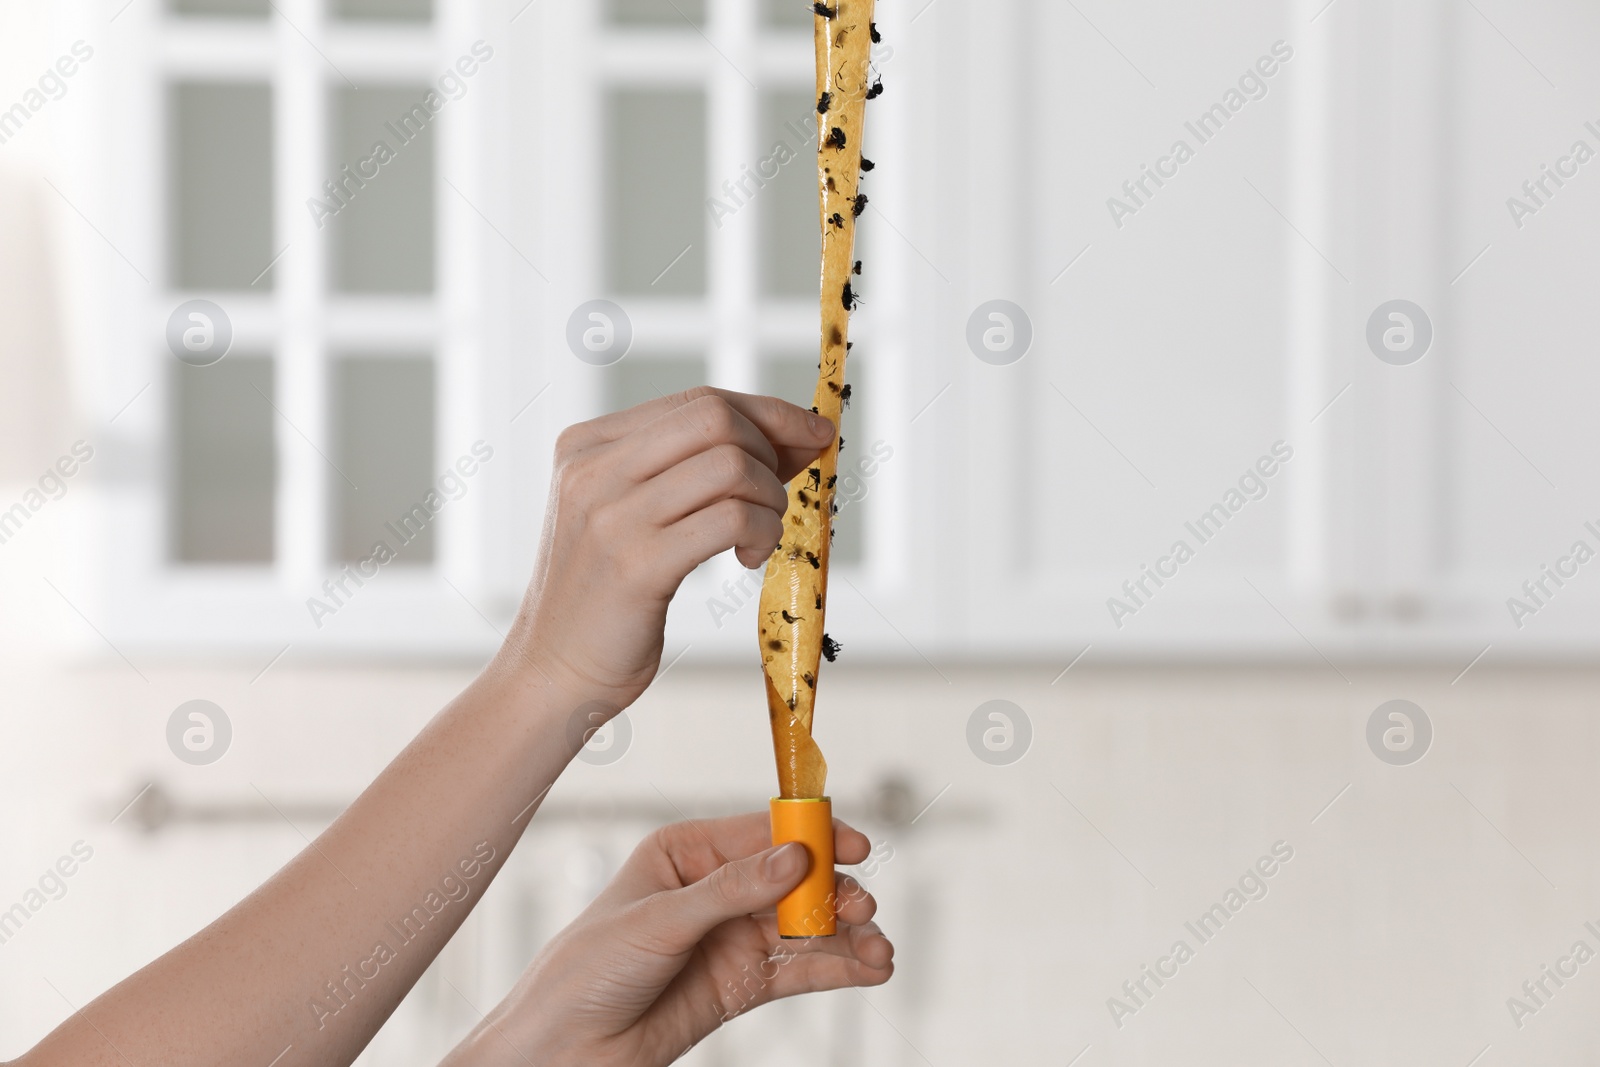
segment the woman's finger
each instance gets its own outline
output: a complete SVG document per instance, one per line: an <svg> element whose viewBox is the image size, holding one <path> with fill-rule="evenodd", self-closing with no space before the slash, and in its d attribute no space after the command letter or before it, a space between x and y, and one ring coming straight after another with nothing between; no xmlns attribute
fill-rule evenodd
<svg viewBox="0 0 1600 1067"><path fill-rule="evenodd" d="M806 409L773 397L742 394L715 390L713 395L751 423L763 438L770 443L776 454L775 471L780 480L787 482L813 461L835 436L835 427L826 419Z"/></svg>
<svg viewBox="0 0 1600 1067"><path fill-rule="evenodd" d="M870 921L877 912L877 902L870 892L852 876L840 873L836 875L835 889L836 913L840 921L854 925L859 925Z"/></svg>
<svg viewBox="0 0 1600 1067"><path fill-rule="evenodd" d="M718 867L705 877L684 888L664 890L642 900L617 918L620 923L633 927L632 931L665 955L688 953L712 930L723 923L769 910L802 880L808 865L804 848L796 843L788 843Z"/></svg>
<svg viewBox="0 0 1600 1067"><path fill-rule="evenodd" d="M699 453L723 445L733 445L746 451L770 471L776 470L778 459L774 447L756 426L736 408L713 394L661 412L657 417L611 445L623 455L621 471L632 482L644 482Z"/></svg>
<svg viewBox="0 0 1600 1067"><path fill-rule="evenodd" d="M723 499L741 499L769 509L781 520L787 506L787 493L771 469L738 445L723 444L704 449L656 475L632 491L624 506L636 509L660 527L666 527Z"/></svg>
<svg viewBox="0 0 1600 1067"><path fill-rule="evenodd" d="M771 952L758 964L744 966L739 981L725 984L729 994L723 998L724 1020L783 997L853 986L870 986L885 983L893 973L893 946L872 923L861 927L842 927L835 937L800 940L776 940L775 928L769 923L764 931L773 936Z"/></svg>
<svg viewBox="0 0 1600 1067"><path fill-rule="evenodd" d="M840 922L835 935L827 937L785 939L778 936L775 917L769 914L756 919L771 956L780 960L818 954L868 960L875 965L886 965L893 957L893 947L875 922L852 923Z"/></svg>
<svg viewBox="0 0 1600 1067"><path fill-rule="evenodd" d="M801 469L801 464L813 457L832 439L834 428L825 420L805 409L778 399L700 386L681 393L658 398L625 410L598 418L569 429L571 443L577 448L619 440L656 420L663 414L677 410L704 398L714 397L733 408L755 425L780 454L779 476L787 480ZM798 455L809 450L809 455Z"/></svg>
<svg viewBox="0 0 1600 1067"><path fill-rule="evenodd" d="M862 863L870 857L872 848L870 840L867 836L842 820L834 818L835 838L835 855L837 864L852 865Z"/></svg>
<svg viewBox="0 0 1600 1067"><path fill-rule="evenodd" d="M744 858L771 847L770 815L766 810L715 819L693 820L669 824L656 830L634 850L606 892L616 889L621 899L631 901L664 889L680 888L700 880L729 861ZM836 860L842 864L860 863L868 857L871 846L866 836L841 819L834 819Z"/></svg>
<svg viewBox="0 0 1600 1067"><path fill-rule="evenodd" d="M852 987L869 987L885 984L892 976L895 969L891 961L880 968L871 966L860 960L838 956L812 955L797 959L794 966L781 969L771 984L772 999Z"/></svg>
<svg viewBox="0 0 1600 1067"><path fill-rule="evenodd" d="M834 942L833 946L819 945L809 950L785 951L796 942L784 942L768 971L776 970L765 991L773 999L852 986L868 986L884 984L893 974L893 945L873 924L863 927L853 927L835 938L813 939L819 942Z"/></svg>
<svg viewBox="0 0 1600 1067"><path fill-rule="evenodd" d="M825 418L811 411L772 397L756 396L741 396L733 402L775 448L778 457L776 475L786 483L809 465L836 436L836 427Z"/></svg>
<svg viewBox="0 0 1600 1067"><path fill-rule="evenodd" d="M731 548L742 565L749 569L757 568L770 556L780 542L782 534L782 518L770 508L729 497L680 520L662 531L663 545L659 558L667 572L684 577L697 566Z"/></svg>

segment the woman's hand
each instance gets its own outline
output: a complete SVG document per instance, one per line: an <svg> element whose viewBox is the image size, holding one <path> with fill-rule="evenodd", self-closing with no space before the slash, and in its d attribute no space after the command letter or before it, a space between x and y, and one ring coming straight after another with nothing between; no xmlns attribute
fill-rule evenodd
<svg viewBox="0 0 1600 1067"><path fill-rule="evenodd" d="M540 953L513 991L447 1059L442 1067L564 1067L653 1067L674 1061L728 1019L768 1001L803 993L882 984L892 975L893 947L871 920L877 903L853 877L837 876L838 934L832 938L781 940L771 908L806 874L805 850L796 843L770 849L767 815L751 814L721 820L673 824L644 841L598 898ZM866 861L870 844L865 836L836 820L836 854L841 863Z"/></svg>
<svg viewBox="0 0 1600 1067"><path fill-rule="evenodd" d="M573 426L561 433L537 566L506 650L567 691L620 710L642 693L659 668L667 606L683 579L698 565L731 547L745 568L759 568L779 543L787 500L784 486L832 440L835 428L827 420L781 400L701 387Z"/></svg>
<svg viewBox="0 0 1600 1067"><path fill-rule="evenodd" d="M746 566L758 567L778 542L787 499L782 486L833 438L832 426L800 408L769 398L698 389L571 428L563 434L538 568L511 637L494 664L441 712L325 832L269 881L196 935L72 1014L19 1062L35 1067L138 1063L182 1067L255 1062L292 1046L294 1060L334 1066L352 1063L475 905L573 753L573 712L583 707L585 728L637 697L658 669L667 603L688 571L731 546ZM653 1062L665 1062L719 1023L722 986L766 965L760 998L887 977L889 949L873 930L851 929L828 945L800 946L796 958L772 971L770 920L751 919L799 881L804 861L769 875L762 862L764 822L751 819L664 831L639 853L603 899L545 953L497 1021L527 1047L597 1050L569 1062L636 1063L629 1048L669 1049ZM394 953L385 924L440 895L440 877L459 871L473 886ZM866 858L862 835L841 831L839 853L847 861ZM867 921L873 904L865 896L845 904L845 923ZM497 1030L477 1045L503 1055ZM197 1017L227 1023L196 1027Z"/></svg>

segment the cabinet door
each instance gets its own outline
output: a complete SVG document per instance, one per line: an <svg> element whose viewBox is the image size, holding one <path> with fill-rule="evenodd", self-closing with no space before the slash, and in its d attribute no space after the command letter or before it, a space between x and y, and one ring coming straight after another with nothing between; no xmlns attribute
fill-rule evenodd
<svg viewBox="0 0 1600 1067"><path fill-rule="evenodd" d="M497 639L476 607L502 550L488 532L511 526L501 506L510 477L502 328L514 275L497 260L494 125L504 98L505 36L484 18L486 4L399 0L182 1L116 11L120 45L94 51L98 114L69 128L81 164L63 174L63 197L106 228L67 232L82 263L72 315L89 372L82 380L108 508L96 531L103 563L93 611L113 641L134 656L201 651L269 660L275 655L425 652L477 656Z"/></svg>
<svg viewBox="0 0 1600 1067"><path fill-rule="evenodd" d="M1432 0L1400 6L1306 3L1145 15L1104 5L995 4L929 26L958 71L929 105L944 130L974 131L987 149L943 150L949 165L926 177L931 203L962 208L940 226L959 235L954 300L931 284L914 297L913 346L951 354L934 381L954 381L928 466L954 479L966 518L949 558L918 556L921 566L960 568L965 592L944 639L963 649L1122 657L1289 655L1327 663L1409 654L1464 668L1477 657L1578 651L1600 625L1600 595L1582 577L1600 542L1589 501L1586 328L1594 313L1581 285L1594 271L1584 174L1600 145L1600 121L1564 105L1560 85L1584 76L1576 42L1592 39L1594 14L1572 14L1563 33L1524 14ZM983 327L1003 328L986 301L1011 299L1032 329L1032 348L1016 362L967 358ZM940 500L932 478L918 490Z"/></svg>
<svg viewBox="0 0 1600 1067"><path fill-rule="evenodd" d="M1289 403L1293 365L1285 353L1303 213L1294 158L1296 99L1308 76L1306 51L1281 6L1136 12L1110 4L1047 5L1018 2L967 10L965 26L943 23L950 56L965 38L977 49L972 74L946 90L947 128L970 129L983 146L949 153L961 165L934 178L944 203L959 205L966 266L953 307L940 309L938 331L955 365L959 393L941 415L956 432L945 460L966 521L958 556L967 573L963 641L982 649L1049 654L1064 666L1087 649L1089 658L1184 655L1205 651L1305 649L1279 613L1290 563L1295 484L1307 477L1306 420ZM1019 360L985 359L986 329L1004 327L990 300L1015 302L1032 331L1031 348Z"/></svg>
<svg viewBox="0 0 1600 1067"><path fill-rule="evenodd" d="M1600 150L1600 134L1556 86L1583 76L1577 42L1594 39L1594 13L1564 13L1560 28L1510 8L1429 2L1396 6L1335 8L1316 23L1312 91L1296 124L1302 185L1317 214L1308 229L1326 263L1303 251L1294 292L1291 405L1302 412L1321 411L1292 532L1291 593L1309 634L1328 647L1363 653L1438 656L1455 671L1496 658L1577 653L1600 631L1600 586L1585 582L1583 562L1600 550L1600 536L1591 529L1594 474L1583 464L1596 436L1582 406L1595 375L1585 350L1593 308L1581 285L1593 278L1595 199L1585 194L1584 163Z"/></svg>
<svg viewBox="0 0 1600 1067"><path fill-rule="evenodd" d="M1592 461L1600 444L1590 402L1600 381L1593 357L1597 255L1592 237L1600 220L1599 112L1587 103L1581 87L1592 71L1584 48L1596 39L1600 21L1592 7L1574 8L1549 21L1514 6L1483 6L1481 11L1449 9L1456 50L1447 74L1452 90L1442 126L1447 132L1448 239L1439 243L1447 252L1437 345L1437 439L1446 458L1438 467L1438 512L1431 555L1445 597L1442 611L1474 630L1474 644L1489 649L1485 660L1544 654L1588 655L1600 633L1600 586L1589 563L1600 550L1600 475Z"/></svg>

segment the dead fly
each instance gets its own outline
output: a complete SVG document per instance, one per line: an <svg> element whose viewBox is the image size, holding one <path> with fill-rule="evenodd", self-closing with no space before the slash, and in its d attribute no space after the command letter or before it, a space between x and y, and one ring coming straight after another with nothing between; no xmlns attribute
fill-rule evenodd
<svg viewBox="0 0 1600 1067"><path fill-rule="evenodd" d="M853 311L857 303L857 299L855 295L851 284L848 282L843 286L841 298L843 307L847 311Z"/></svg>
<svg viewBox="0 0 1600 1067"><path fill-rule="evenodd" d="M781 610L780 614L784 621L791 625L799 621L801 617L794 616L785 610Z"/></svg>
<svg viewBox="0 0 1600 1067"><path fill-rule="evenodd" d="M874 100L884 92L884 86L881 78L869 89L866 95L867 100Z"/></svg>
<svg viewBox="0 0 1600 1067"><path fill-rule="evenodd" d="M860 161L860 169L864 172L872 172L875 168L875 163L866 157L862 157Z"/></svg>
<svg viewBox="0 0 1600 1067"><path fill-rule="evenodd" d="M873 43L881 43L882 38L876 27L875 21L869 25L870 37ZM819 3L817 6L822 7Z"/></svg>
<svg viewBox="0 0 1600 1067"><path fill-rule="evenodd" d="M830 475L825 486L829 490L834 490L837 480L837 475Z"/></svg>
<svg viewBox="0 0 1600 1067"><path fill-rule="evenodd" d="M858 276L862 274L862 267L863 265L861 260L854 261L852 272L853 274Z"/></svg>
<svg viewBox="0 0 1600 1067"><path fill-rule="evenodd" d="M834 213L830 218L829 222L837 228L843 228L845 224L842 214L838 213Z"/></svg>
<svg viewBox="0 0 1600 1067"><path fill-rule="evenodd" d="M808 479L807 488L816 491L820 491L821 468L811 468L807 470Z"/></svg>
<svg viewBox="0 0 1600 1067"><path fill-rule="evenodd" d="M823 606L822 597L820 593L815 596L815 607L817 610L821 610Z"/></svg>
<svg viewBox="0 0 1600 1067"><path fill-rule="evenodd" d="M805 559L815 570L821 570L821 562L819 557L814 553L806 550L803 554Z"/></svg>
<svg viewBox="0 0 1600 1067"><path fill-rule="evenodd" d="M813 4L813 11L818 16L829 19L833 19L838 15L837 7L830 8L825 4L821 2L817 2Z"/></svg>
<svg viewBox="0 0 1600 1067"><path fill-rule="evenodd" d="M833 127L828 137L824 142L825 146L842 150L847 146L847 138L845 132L839 127Z"/></svg>
<svg viewBox="0 0 1600 1067"><path fill-rule="evenodd" d="M815 676L809 672L805 672L802 676L808 687L814 690L815 688Z"/></svg>
<svg viewBox="0 0 1600 1067"><path fill-rule="evenodd" d="M860 194L853 199L852 204L852 209L853 217L859 218L864 211L868 203L868 197L864 194Z"/></svg>
<svg viewBox="0 0 1600 1067"><path fill-rule="evenodd" d="M851 384L845 384L839 396L844 406L848 409L851 400L852 388Z"/></svg>
<svg viewBox="0 0 1600 1067"><path fill-rule="evenodd" d="M830 663L835 662L838 654L842 649L842 645L835 641L828 635L824 633L822 645L822 651L825 658Z"/></svg>
<svg viewBox="0 0 1600 1067"><path fill-rule="evenodd" d="M825 114L830 110L832 99L832 93L828 91L821 92L817 106L817 112L820 114Z"/></svg>

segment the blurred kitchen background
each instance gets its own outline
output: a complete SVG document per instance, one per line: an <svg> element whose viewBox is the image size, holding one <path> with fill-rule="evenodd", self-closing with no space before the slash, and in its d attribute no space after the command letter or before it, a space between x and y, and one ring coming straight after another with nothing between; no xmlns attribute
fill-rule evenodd
<svg viewBox="0 0 1600 1067"><path fill-rule="evenodd" d="M839 811L889 846L866 879L900 950L892 984L774 1006L736 1022L685 1058L692 1065L1575 1063L1590 1049L1600 981L1569 961L1575 941L1600 949L1596 701L1600 639L1600 363L1595 358L1600 219L1600 7L1552 0L1241 0L1199 5L1101 0L882 0L859 293L831 627L845 653L825 674L818 726ZM92 996L210 921L306 844L496 648L531 569L555 436L566 424L702 382L805 400L814 376L817 319L811 14L796 0L11 0L0 5L0 908L43 899L0 937L0 1055L16 1055ZM762 808L772 779L747 574L726 557L694 574L675 602L662 678L564 777L484 903L360 1062L429 1065L470 1028L651 827L683 817ZM349 596L323 588L382 539L400 554ZM1264 897L1227 908L1226 892L1281 841ZM41 874L81 841L93 858L39 896ZM1220 900L1232 917L1211 940L1186 927ZM432 490L438 515L400 529ZM1546 965L1568 977L1529 1000ZM1182 939L1195 958L1160 963Z"/></svg>

